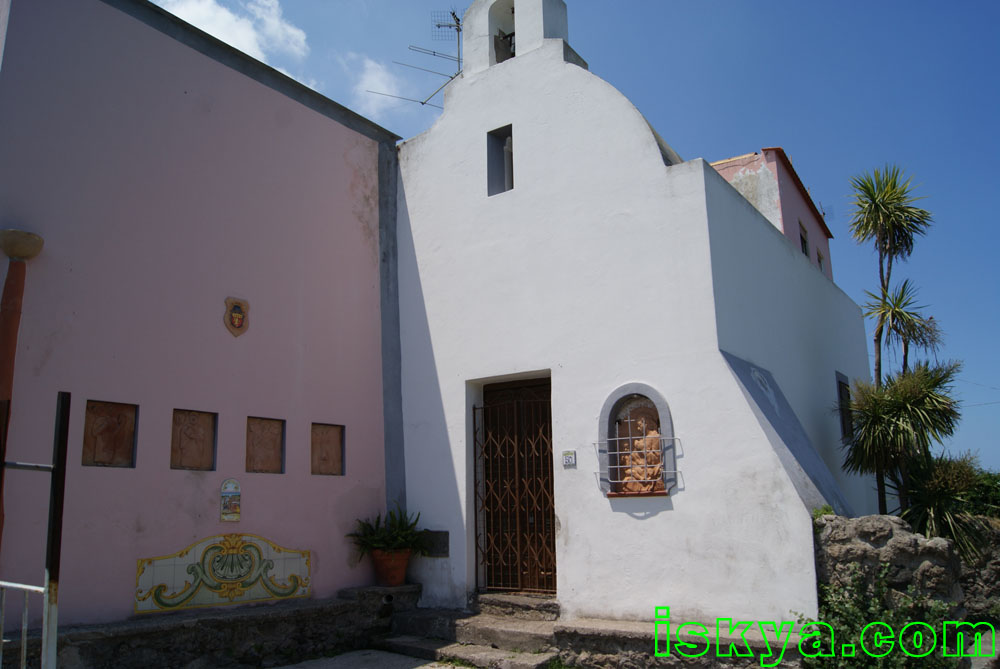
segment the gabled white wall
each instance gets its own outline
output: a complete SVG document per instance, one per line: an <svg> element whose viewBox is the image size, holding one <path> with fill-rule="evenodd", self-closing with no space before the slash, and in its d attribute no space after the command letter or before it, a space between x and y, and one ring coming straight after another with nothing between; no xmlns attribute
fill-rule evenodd
<svg viewBox="0 0 1000 669"><path fill-rule="evenodd" d="M408 503L429 527L451 532L450 557L419 559L415 575L424 585L424 605L462 606L474 586L471 410L483 383L520 373L551 375L558 589L564 615L651 619L655 606L671 606L676 616L710 620L719 615L769 620L817 610L810 516L719 349L712 264L713 254L706 174L712 170L701 159L665 168L654 134L636 109L606 82L564 61L562 40L548 40L538 49L455 81L446 91L446 110L430 131L400 146L399 255L403 401ZM682 439L682 485L670 498L606 499L595 480L599 412L612 390L634 381L656 388L669 403L676 435ZM515 177L513 190L487 197L486 133L513 124ZM562 469L560 451L576 450L579 467Z"/></svg>

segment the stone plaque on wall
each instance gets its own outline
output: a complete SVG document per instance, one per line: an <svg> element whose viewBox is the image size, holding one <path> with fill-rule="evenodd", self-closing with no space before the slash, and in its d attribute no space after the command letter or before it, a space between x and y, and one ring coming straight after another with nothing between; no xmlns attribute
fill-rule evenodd
<svg viewBox="0 0 1000 669"><path fill-rule="evenodd" d="M311 474L340 475L344 474L343 461L344 441L343 436L344 430L343 426L313 423L311 437Z"/></svg>
<svg viewBox="0 0 1000 669"><path fill-rule="evenodd" d="M215 465L215 443L217 415L213 413L174 409L171 445L171 469L213 470Z"/></svg>
<svg viewBox="0 0 1000 669"><path fill-rule="evenodd" d="M250 417L247 420L247 444L246 467L247 472L283 473L284 420Z"/></svg>
<svg viewBox="0 0 1000 669"><path fill-rule="evenodd" d="M82 461L83 466L134 467L136 438L137 405L89 400L86 405Z"/></svg>

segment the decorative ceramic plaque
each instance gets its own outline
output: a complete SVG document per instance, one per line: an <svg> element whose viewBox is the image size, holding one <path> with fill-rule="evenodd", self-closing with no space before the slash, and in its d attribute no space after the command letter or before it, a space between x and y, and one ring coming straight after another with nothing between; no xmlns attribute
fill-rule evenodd
<svg viewBox="0 0 1000 669"><path fill-rule="evenodd" d="M248 534L224 534L205 538L174 554L138 559L134 611L140 613L283 599L309 596L311 579L310 552L282 547L260 536Z"/></svg>
<svg viewBox="0 0 1000 669"><path fill-rule="evenodd" d="M221 521L232 522L238 522L241 518L241 490L240 485L236 479L225 479L221 487L220 499L220 505Z"/></svg>
<svg viewBox="0 0 1000 669"><path fill-rule="evenodd" d="M224 317L224 323L226 327L235 338L248 331L249 323L248 317L249 311L249 305L247 301L231 297L225 299L226 310Z"/></svg>

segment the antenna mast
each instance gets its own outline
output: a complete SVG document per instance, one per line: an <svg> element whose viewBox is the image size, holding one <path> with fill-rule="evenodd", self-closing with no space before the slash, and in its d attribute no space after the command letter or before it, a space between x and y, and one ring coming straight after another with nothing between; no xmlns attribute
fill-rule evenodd
<svg viewBox="0 0 1000 669"><path fill-rule="evenodd" d="M447 41L451 39L450 30L455 30L457 67L456 76L462 71L462 42L461 35L462 31L461 20L454 9L448 11L438 11L432 12L432 19L433 25L432 36L432 40L437 41Z"/></svg>
<svg viewBox="0 0 1000 669"><path fill-rule="evenodd" d="M418 100L370 90L366 92L395 98L437 108L443 108L429 101L449 83L462 73L462 30L461 19L455 9L453 9L449 11L438 11L432 12L432 41L446 41L451 39L450 31L455 30L456 48L456 56L435 51L421 47L410 45L409 49L418 53L437 57L455 62L458 67L453 75L449 75L409 64L393 61L396 64L445 77L447 81L422 100Z"/></svg>

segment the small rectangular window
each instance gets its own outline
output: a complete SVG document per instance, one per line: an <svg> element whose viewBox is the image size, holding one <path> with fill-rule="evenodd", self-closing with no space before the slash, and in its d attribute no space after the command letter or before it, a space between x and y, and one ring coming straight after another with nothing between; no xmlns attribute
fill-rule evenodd
<svg viewBox="0 0 1000 669"><path fill-rule="evenodd" d="M842 438L845 441L853 438L853 426L850 408L850 389L848 381L844 375L837 373L837 388L838 406L841 426Z"/></svg>
<svg viewBox="0 0 1000 669"><path fill-rule="evenodd" d="M133 404L88 400L86 404L82 460L82 466L97 466L131 468L135 468L136 433L138 406Z"/></svg>
<svg viewBox="0 0 1000 669"><path fill-rule="evenodd" d="M313 423L311 437L311 473L318 475L344 475L344 427L340 425L321 424Z"/></svg>
<svg viewBox="0 0 1000 669"><path fill-rule="evenodd" d="M808 258L810 254L809 252L808 235L806 230L801 221L799 221L800 237L800 244L802 253Z"/></svg>
<svg viewBox="0 0 1000 669"><path fill-rule="evenodd" d="M246 466L246 472L275 473L284 473L284 454L285 424L284 420L250 417L247 419Z"/></svg>
<svg viewBox="0 0 1000 669"><path fill-rule="evenodd" d="M217 422L217 414L198 411L174 409L171 443L171 469L178 469L212 471L215 469L215 454Z"/></svg>
<svg viewBox="0 0 1000 669"><path fill-rule="evenodd" d="M511 190L514 185L513 162L512 127L508 125L489 132L487 138L487 161L488 195L490 196Z"/></svg>
<svg viewBox="0 0 1000 669"><path fill-rule="evenodd" d="M818 252L817 253L817 259L818 265L821 270L825 269L824 265L825 259L822 253Z"/></svg>

